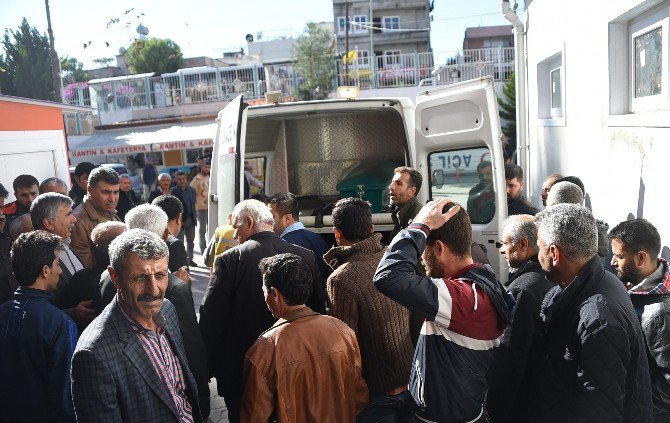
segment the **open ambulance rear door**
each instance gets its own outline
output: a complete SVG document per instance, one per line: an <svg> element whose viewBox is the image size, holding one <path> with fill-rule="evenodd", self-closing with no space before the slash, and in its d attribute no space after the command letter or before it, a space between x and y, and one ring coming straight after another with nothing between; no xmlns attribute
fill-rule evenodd
<svg viewBox="0 0 670 423"><path fill-rule="evenodd" d="M238 177L241 171L241 165L240 158L242 153L240 146L240 140L242 129L242 115L246 105L243 101L243 95L239 95L221 110L217 118L217 129L212 154L210 186L210 204L208 212L208 228L207 239L209 240L217 227L226 223L227 215L232 211L243 188Z"/></svg>
<svg viewBox="0 0 670 423"><path fill-rule="evenodd" d="M500 138L500 126L493 78L487 77L455 84L438 90L423 92L417 96L415 110L414 147L412 161L425 178L419 198L430 199L447 197L469 210L472 222L473 241L485 247L489 261L501 280L507 279L508 265L496 247L502 222L507 217L507 206L504 173L504 162Z"/></svg>

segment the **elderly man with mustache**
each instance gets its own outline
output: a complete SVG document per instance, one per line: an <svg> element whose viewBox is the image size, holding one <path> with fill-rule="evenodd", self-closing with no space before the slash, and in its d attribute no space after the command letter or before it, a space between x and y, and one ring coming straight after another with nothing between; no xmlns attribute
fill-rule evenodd
<svg viewBox="0 0 670 423"><path fill-rule="evenodd" d="M109 247L110 263L109 272L117 291L113 300L82 334L75 349L72 362L72 391L77 420L81 422L97 421L198 422L203 421L198 400L198 390L187 360L175 308L169 300L164 299L168 284L168 248L163 239L154 233L141 229L130 229L117 237Z"/></svg>

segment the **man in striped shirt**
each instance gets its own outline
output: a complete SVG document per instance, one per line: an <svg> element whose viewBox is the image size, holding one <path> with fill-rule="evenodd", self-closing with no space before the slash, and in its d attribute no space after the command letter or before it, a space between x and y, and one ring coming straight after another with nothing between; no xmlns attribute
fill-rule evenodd
<svg viewBox="0 0 670 423"><path fill-rule="evenodd" d="M127 421L196 422L202 421L197 399L197 388L187 362L174 305L164 298L168 282L168 247L158 235L142 229L131 229L116 238L109 247L111 265L108 270L117 290L116 297L83 333L76 347L72 364L72 391L78 421Z"/></svg>
<svg viewBox="0 0 670 423"><path fill-rule="evenodd" d="M508 297L489 266L474 262L471 255L472 236L470 220L465 210L446 199L430 201L421 209L407 229L395 236L377 268L373 281L379 291L425 318L412 363L409 384L409 390L417 406L416 415L421 422L485 422L489 419L484 408L487 388L486 374L492 361L494 349L500 344L503 332L510 319L510 311L514 302L512 298ZM415 269L421 254L428 276L417 275Z"/></svg>

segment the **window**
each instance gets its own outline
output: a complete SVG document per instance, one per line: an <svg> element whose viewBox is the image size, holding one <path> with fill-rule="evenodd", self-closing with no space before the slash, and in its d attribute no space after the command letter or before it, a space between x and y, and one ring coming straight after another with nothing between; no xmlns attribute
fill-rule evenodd
<svg viewBox="0 0 670 423"><path fill-rule="evenodd" d="M399 50L387 50L385 51L384 52L384 66L399 66L402 64L401 51Z"/></svg>
<svg viewBox="0 0 670 423"><path fill-rule="evenodd" d="M623 115L649 111L670 110L670 67L668 62L670 55L669 20L670 1L662 2L647 0L637 7L620 16L609 24L609 65L610 115Z"/></svg>
<svg viewBox="0 0 670 423"><path fill-rule="evenodd" d="M564 106L565 102L565 81L563 55L562 51L553 55L541 62L537 66L538 102L538 113L539 123L544 126L564 126L565 122L564 118L565 114Z"/></svg>
<svg viewBox="0 0 670 423"><path fill-rule="evenodd" d="M356 15L353 19L353 23L352 28L353 32L367 32L368 28L367 27L367 16L365 15Z"/></svg>
<svg viewBox="0 0 670 423"><path fill-rule="evenodd" d="M668 109L670 105L667 85L668 81L668 5L660 9L655 9L644 15L632 20L629 26L629 38L628 42L630 75L629 80L629 92L630 100L629 111L633 112L658 109Z"/></svg>
<svg viewBox="0 0 670 423"><path fill-rule="evenodd" d="M393 16L395 17L384 17L383 20L383 28L386 29L392 30L396 30L400 29L399 21L399 17L397 16Z"/></svg>
<svg viewBox="0 0 670 423"><path fill-rule="evenodd" d="M163 156L161 152L153 152L151 153L147 153L145 154L146 160L151 160L154 166L163 166L164 164L163 160Z"/></svg>
<svg viewBox="0 0 670 423"><path fill-rule="evenodd" d="M550 117L562 117L562 98L561 93L562 91L561 66L550 71L550 84L551 110Z"/></svg>
<svg viewBox="0 0 670 423"><path fill-rule="evenodd" d="M337 20L337 32L340 33L345 33L346 31L346 21L345 17L338 17Z"/></svg>
<svg viewBox="0 0 670 423"><path fill-rule="evenodd" d="M370 65L369 51L365 50L358 50L357 59L359 67L360 66L365 67L369 67Z"/></svg>
<svg viewBox="0 0 670 423"><path fill-rule="evenodd" d="M185 149L186 157L186 163L189 164L196 164L198 163L197 158L198 157L203 155L203 150L201 149L187 149L186 151Z"/></svg>
<svg viewBox="0 0 670 423"><path fill-rule="evenodd" d="M466 208L473 224L489 223L493 218L496 210L491 158L489 149L485 147L446 151L430 153L428 158L430 173L430 198L449 198Z"/></svg>

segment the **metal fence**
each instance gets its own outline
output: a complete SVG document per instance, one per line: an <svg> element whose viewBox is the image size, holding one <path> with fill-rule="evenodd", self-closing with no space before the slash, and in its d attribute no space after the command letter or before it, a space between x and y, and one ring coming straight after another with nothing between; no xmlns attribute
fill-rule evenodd
<svg viewBox="0 0 670 423"><path fill-rule="evenodd" d="M263 98L265 91L281 91L287 96L292 95L299 80L292 63L240 66L216 68L193 68L155 77L132 77L87 85L68 86L64 91L64 99L71 104L88 105L95 104L100 112L169 107L187 104L229 100L240 94L251 100ZM507 81L514 69L514 48L501 48L466 49L448 59L444 65L435 64L433 53L386 54L369 56L364 54L346 63L340 58L334 62L336 76L333 81L333 88L343 85L355 85L363 89L411 86L419 85L422 81L432 84L449 84L492 74L496 81Z"/></svg>
<svg viewBox="0 0 670 423"><path fill-rule="evenodd" d="M173 73L155 77L132 78L96 83L89 87L95 93L91 96L101 112L167 107L188 104L229 100L240 94L244 94L246 99L259 99L268 89L281 91L290 96L293 87L292 66L288 70L284 67L255 65L218 68L200 69L187 69Z"/></svg>
<svg viewBox="0 0 670 423"><path fill-rule="evenodd" d="M433 84L449 84L488 75L492 75L496 81L507 81L514 69L514 48L504 48L503 47L464 50L447 60L447 64L435 66L432 53L422 53L373 55L372 61L366 56L357 58L348 63L343 60L338 60L336 64L337 76L335 83L335 87L342 85L356 85L362 89L409 86L418 85L422 80L426 80Z"/></svg>
<svg viewBox="0 0 670 423"><path fill-rule="evenodd" d="M491 75L497 81L508 81L514 69L514 47L504 48L499 48L488 48L464 50L432 72L432 77L437 84L449 84L465 80Z"/></svg>
<svg viewBox="0 0 670 423"><path fill-rule="evenodd" d="M64 112L63 115L67 135L89 135L94 133L95 126L100 124L98 113L90 112Z"/></svg>

